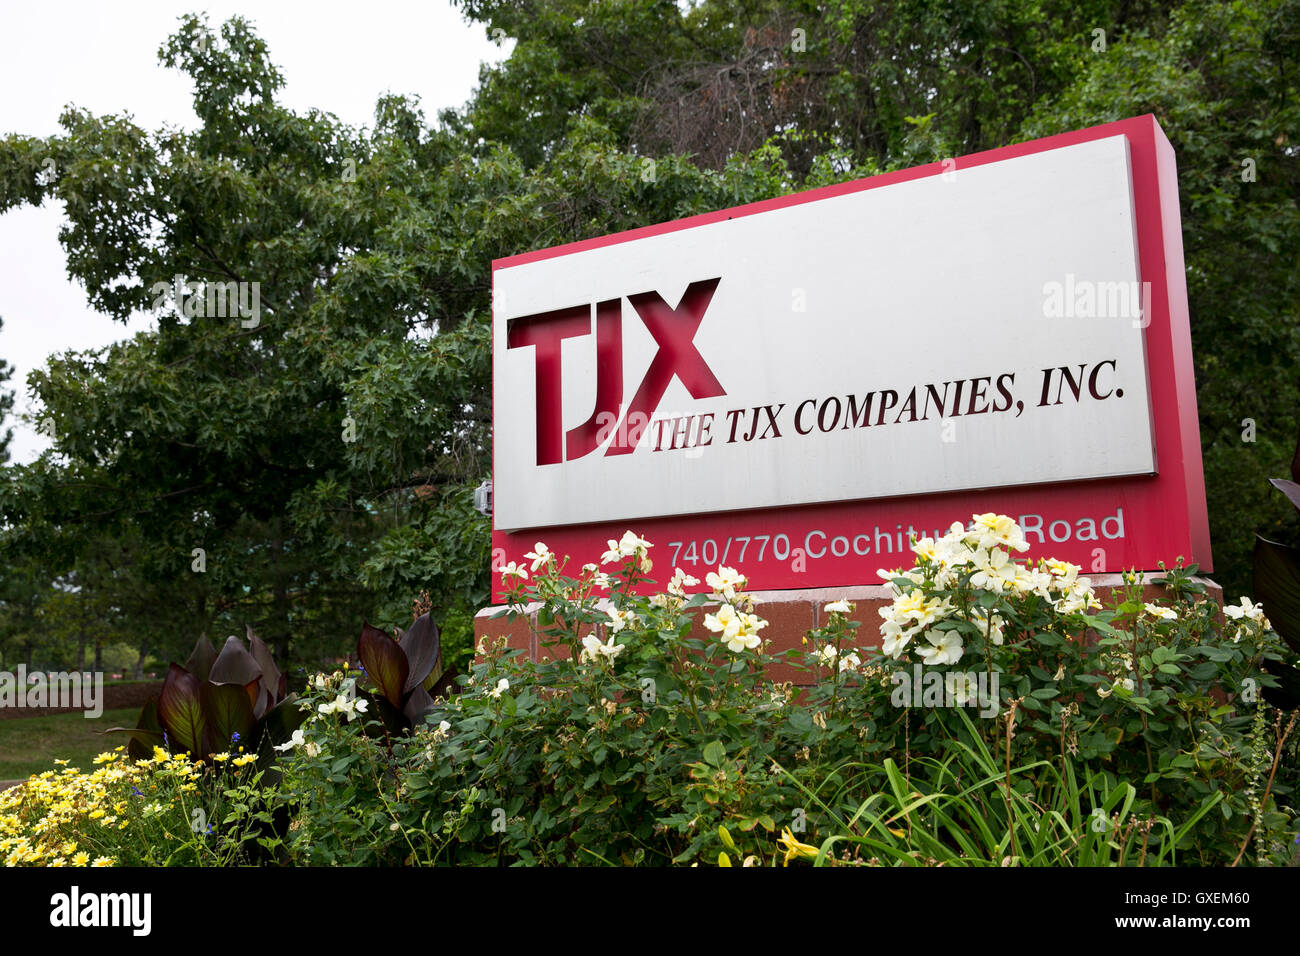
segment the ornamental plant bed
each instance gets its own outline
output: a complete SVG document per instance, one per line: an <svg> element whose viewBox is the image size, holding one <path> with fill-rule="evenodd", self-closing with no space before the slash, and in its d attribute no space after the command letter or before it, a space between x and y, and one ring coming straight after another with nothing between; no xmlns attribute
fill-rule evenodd
<svg viewBox="0 0 1300 956"><path fill-rule="evenodd" d="M644 594L651 544L632 534L606 554L608 573L589 567L572 576L544 545L504 573L512 606L538 605L550 640L569 652L536 660L502 638L486 640L461 689L421 704L410 728L384 723L359 694L368 685L401 702L424 673L433 643L366 632L363 672L348 667L312 678L298 703L305 719L265 770L233 752L198 761L159 749L146 761L105 753L97 770L56 769L0 796L0 859L11 864L69 863L68 851L107 865L230 865L265 858L305 865L855 865L1048 866L1284 865L1295 862L1297 760L1290 709L1271 671L1297 659L1251 601L1221 609L1178 567L1166 576L1167 602L1150 602L1136 580L1104 607L1078 566L1061 561L1020 562L1022 532L1009 518L990 514L914 545L911 566L884 572L892 597L881 620L879 646L858 640L853 602L830 602L798 647L768 653L765 621L738 569L720 568L700 583L675 569L662 593ZM775 662L806 674L803 690L769 676ZM193 829L193 811L209 813L210 831Z"/></svg>

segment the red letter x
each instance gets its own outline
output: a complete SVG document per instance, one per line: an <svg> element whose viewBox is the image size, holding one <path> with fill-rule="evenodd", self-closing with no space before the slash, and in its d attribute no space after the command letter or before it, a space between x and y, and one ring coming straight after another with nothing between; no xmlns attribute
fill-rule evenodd
<svg viewBox="0 0 1300 956"><path fill-rule="evenodd" d="M636 448L636 441L629 442L628 421L648 422L675 374L694 398L699 399L721 396L726 393L694 345L693 339L721 278L692 282L687 288L677 308L671 309L656 291L627 296L629 300L657 343L659 348L606 453L610 455L631 453ZM640 435L639 427L633 434Z"/></svg>

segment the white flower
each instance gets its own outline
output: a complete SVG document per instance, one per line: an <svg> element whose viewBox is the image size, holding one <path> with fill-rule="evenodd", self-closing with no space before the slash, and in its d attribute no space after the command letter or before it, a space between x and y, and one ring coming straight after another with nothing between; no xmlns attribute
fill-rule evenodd
<svg viewBox="0 0 1300 956"><path fill-rule="evenodd" d="M882 652L892 658L897 659L906 648L911 639L920 628L913 628L903 629L896 621L890 620L881 625L882 643Z"/></svg>
<svg viewBox="0 0 1300 956"><path fill-rule="evenodd" d="M323 673L319 673L315 676L314 685L318 689L324 689L326 685L326 679Z"/></svg>
<svg viewBox="0 0 1300 956"><path fill-rule="evenodd" d="M990 618L985 616L988 612L980 608L975 608L973 620L983 634L991 644L998 646L1002 645L1004 641L1004 635L1000 620L994 616L990 627Z"/></svg>
<svg viewBox="0 0 1300 956"><path fill-rule="evenodd" d="M683 572L680 568L676 568L672 577L667 585L667 592L679 598L685 598L685 588L695 586L699 584L699 580Z"/></svg>
<svg viewBox="0 0 1300 956"><path fill-rule="evenodd" d="M1151 603L1146 603L1144 606L1147 613L1155 617L1166 620L1177 620L1177 613L1171 608L1161 607Z"/></svg>
<svg viewBox="0 0 1300 956"><path fill-rule="evenodd" d="M861 664L861 660L855 652L851 652L841 657L839 664L839 670L842 672L849 670L857 670Z"/></svg>
<svg viewBox="0 0 1300 956"><path fill-rule="evenodd" d="M706 574L706 582L712 590L713 594L729 602L734 601L737 589L743 589L747 583L747 578L735 569L719 565L717 572L710 572Z"/></svg>
<svg viewBox="0 0 1300 956"><path fill-rule="evenodd" d="M594 661L603 656L611 662L625 649L624 645L615 644L615 639L612 634L604 644L595 636L590 634L583 638L583 650L580 655L580 661L584 663Z"/></svg>
<svg viewBox="0 0 1300 956"><path fill-rule="evenodd" d="M624 558L637 557L642 558L641 565L646 571L650 568L650 563L645 553L652 545L629 530L625 532L619 541L607 539L607 550L602 556L602 563L621 562Z"/></svg>
<svg viewBox="0 0 1300 956"><path fill-rule="evenodd" d="M1070 588L1075 582L1082 567L1061 560L1049 559L1046 563L1047 568L1056 581L1057 586L1066 589Z"/></svg>
<svg viewBox="0 0 1300 956"><path fill-rule="evenodd" d="M738 633L741 626L740 618L735 608L729 604L723 604L716 613L706 614L703 620L704 627L716 633L722 633L725 638L734 633Z"/></svg>
<svg viewBox="0 0 1300 956"><path fill-rule="evenodd" d="M1242 596L1239 605L1224 605L1223 612L1229 619L1240 620L1244 618L1267 625L1267 621L1264 615L1262 606L1254 604L1248 597Z"/></svg>
<svg viewBox="0 0 1300 956"><path fill-rule="evenodd" d="M826 644L817 650L816 655L820 663L826 666L832 666L838 653L837 648L831 644Z"/></svg>
<svg viewBox="0 0 1300 956"><path fill-rule="evenodd" d="M306 742L302 728L299 728L294 730L289 740L285 743L281 745L275 745L273 749L277 751L283 752L303 746Z"/></svg>
<svg viewBox="0 0 1300 956"><path fill-rule="evenodd" d="M931 646L918 646L917 652L929 665L948 664L956 664L965 650L958 632L952 631L927 633L926 638Z"/></svg>
<svg viewBox="0 0 1300 956"><path fill-rule="evenodd" d="M652 547L650 542L641 538L629 530L624 533L619 543L619 550L625 556L644 556L647 550Z"/></svg>
<svg viewBox="0 0 1300 956"><path fill-rule="evenodd" d="M923 537L914 541L911 546L911 549L915 555L927 561L936 563L940 560L937 543L933 538L927 537Z"/></svg>
<svg viewBox="0 0 1300 956"><path fill-rule="evenodd" d="M848 614L852 612L853 608L852 604L845 600L841 599L829 603L824 606L824 610L828 613Z"/></svg>
<svg viewBox="0 0 1300 956"><path fill-rule="evenodd" d="M365 699L351 698L346 694L340 694L335 700L329 703L320 705L318 712L323 715L337 713L344 715L349 723L368 709L368 703Z"/></svg>
<svg viewBox="0 0 1300 956"><path fill-rule="evenodd" d="M947 600L934 597L927 597L921 589L914 589L906 594L898 596L890 608L881 608L879 612L882 617L893 618L901 624L907 620L921 627L926 627L947 616L951 609Z"/></svg>
<svg viewBox="0 0 1300 956"><path fill-rule="evenodd" d="M497 683L494 689L488 693L494 698L499 698L502 693L510 688L509 680L503 677Z"/></svg>
<svg viewBox="0 0 1300 956"><path fill-rule="evenodd" d="M738 653L743 650L756 648L762 643L756 632L766 626L767 622L752 614L739 611L729 604L723 604L716 614L706 614L703 621L704 626L711 631L721 634L721 639L732 653Z"/></svg>
<svg viewBox="0 0 1300 956"><path fill-rule="evenodd" d="M1132 678L1122 678L1115 681L1111 686L1104 688L1099 685L1097 689L1098 695L1103 698L1109 697L1117 689L1122 689L1130 693L1134 691L1135 686Z"/></svg>
<svg viewBox="0 0 1300 956"><path fill-rule="evenodd" d="M1097 599L1088 578L1077 578L1064 596L1055 602L1055 608L1062 613L1073 613L1091 608L1102 608L1101 604Z"/></svg>
<svg viewBox="0 0 1300 956"><path fill-rule="evenodd" d="M444 720L439 723L438 727L438 731L445 734L450 730L451 726L450 721Z"/></svg>
<svg viewBox="0 0 1300 956"><path fill-rule="evenodd" d="M639 625L641 621L634 611L626 610L611 609L606 612L610 620L610 626L615 633L619 632L626 627Z"/></svg>
<svg viewBox="0 0 1300 956"><path fill-rule="evenodd" d="M536 542L534 546L534 550L525 554L524 558L532 560L531 570L535 573L539 567L553 560L554 556L549 550L545 544L541 542Z"/></svg>
<svg viewBox="0 0 1300 956"><path fill-rule="evenodd" d="M528 580L528 572L523 566L511 561L502 569L501 573L503 579L511 577L518 577L524 580Z"/></svg>
<svg viewBox="0 0 1300 956"><path fill-rule="evenodd" d="M1018 566L1010 559L1009 555L1002 547L995 547L987 551L982 547L975 552L973 562L978 569L970 580L971 586L1000 593L1009 585L1016 581L1018 574Z"/></svg>
<svg viewBox="0 0 1300 956"><path fill-rule="evenodd" d="M1022 552L1028 549L1029 545L1024 539L1022 531L1013 519L1005 515L987 513L973 516L971 533L978 536L979 546L989 550L997 544Z"/></svg>

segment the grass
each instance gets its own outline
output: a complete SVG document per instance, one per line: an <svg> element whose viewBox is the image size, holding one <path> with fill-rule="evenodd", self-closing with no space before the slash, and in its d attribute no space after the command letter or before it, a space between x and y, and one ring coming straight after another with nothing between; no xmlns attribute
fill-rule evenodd
<svg viewBox="0 0 1300 956"><path fill-rule="evenodd" d="M134 726L139 714L139 707L106 711L98 719L88 719L79 712L27 718L0 720L0 780L24 779L33 774L54 768L53 759L67 758L82 769L90 770L93 757L104 751L126 743L126 735L101 736L98 732L114 726Z"/></svg>

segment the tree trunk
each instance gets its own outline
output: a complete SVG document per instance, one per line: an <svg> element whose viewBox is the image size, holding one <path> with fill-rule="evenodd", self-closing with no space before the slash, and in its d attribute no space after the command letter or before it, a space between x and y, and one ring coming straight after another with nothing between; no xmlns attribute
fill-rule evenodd
<svg viewBox="0 0 1300 956"><path fill-rule="evenodd" d="M273 598L274 608L276 654L281 666L286 666L289 659L290 628L289 623L289 604L287 592L286 577L283 560L283 540L277 527L272 549Z"/></svg>

